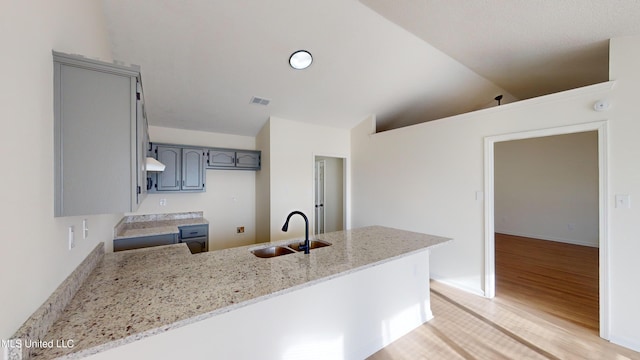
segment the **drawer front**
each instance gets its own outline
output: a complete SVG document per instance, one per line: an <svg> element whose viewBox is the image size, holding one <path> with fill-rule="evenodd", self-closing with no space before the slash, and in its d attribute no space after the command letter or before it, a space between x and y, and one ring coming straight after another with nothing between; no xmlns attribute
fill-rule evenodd
<svg viewBox="0 0 640 360"><path fill-rule="evenodd" d="M119 251L142 248L156 246L173 244L177 243L176 234L166 234L164 235L159 235L139 237L118 239L114 239L113 243L114 251Z"/></svg>
<svg viewBox="0 0 640 360"><path fill-rule="evenodd" d="M192 226L187 226L179 227L180 235L180 239L185 239L197 237L208 237L208 225L194 225Z"/></svg>

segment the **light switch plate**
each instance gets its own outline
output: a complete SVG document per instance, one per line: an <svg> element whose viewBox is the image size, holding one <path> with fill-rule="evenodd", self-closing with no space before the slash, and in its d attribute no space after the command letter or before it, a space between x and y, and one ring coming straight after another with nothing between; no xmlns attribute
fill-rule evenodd
<svg viewBox="0 0 640 360"><path fill-rule="evenodd" d="M82 228L83 226L83 239L87 239L88 237L89 231L88 226L87 219L83 219Z"/></svg>
<svg viewBox="0 0 640 360"><path fill-rule="evenodd" d="M68 231L68 247L70 251L71 249L75 247L74 230L74 226L69 226Z"/></svg>
<svg viewBox="0 0 640 360"><path fill-rule="evenodd" d="M618 208L624 208L628 209L631 208L631 202L630 195L626 194L619 194L615 195L615 207Z"/></svg>

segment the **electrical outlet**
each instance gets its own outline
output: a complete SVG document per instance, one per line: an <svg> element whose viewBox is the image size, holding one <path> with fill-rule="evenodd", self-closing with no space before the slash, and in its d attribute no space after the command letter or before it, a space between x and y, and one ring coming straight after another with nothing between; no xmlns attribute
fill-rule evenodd
<svg viewBox="0 0 640 360"><path fill-rule="evenodd" d="M160 206L166 206L167 202L167 199L166 198L162 198L161 200L160 198L159 204L160 202Z"/></svg>
<svg viewBox="0 0 640 360"><path fill-rule="evenodd" d="M68 231L68 249L71 250L75 247L74 230L74 226L69 226Z"/></svg>
<svg viewBox="0 0 640 360"><path fill-rule="evenodd" d="M239 226L241 227L237 227L237 232L238 234L243 233L244 233L245 229L244 231L244 226Z"/></svg>

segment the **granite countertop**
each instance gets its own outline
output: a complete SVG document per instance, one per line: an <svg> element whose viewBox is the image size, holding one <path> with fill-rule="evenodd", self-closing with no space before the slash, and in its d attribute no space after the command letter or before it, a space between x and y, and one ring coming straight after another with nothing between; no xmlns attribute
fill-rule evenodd
<svg viewBox="0 0 640 360"><path fill-rule="evenodd" d="M113 348L149 336L189 324L284 293L428 249L451 239L378 226L362 228L319 235L313 238L330 242L331 246L313 249L310 254L297 253L271 258L258 258L249 251L254 249L294 242L292 240L253 245L192 255L184 243L105 254L103 260L89 277L47 335L47 339L73 339L74 348L42 348L33 353L39 358L78 358Z"/></svg>
<svg viewBox="0 0 640 360"><path fill-rule="evenodd" d="M179 231L178 227L192 225L204 225L209 223L203 216L203 212L188 212L186 213L158 214L125 216L114 228L114 240L118 239L156 235L173 234L177 234Z"/></svg>

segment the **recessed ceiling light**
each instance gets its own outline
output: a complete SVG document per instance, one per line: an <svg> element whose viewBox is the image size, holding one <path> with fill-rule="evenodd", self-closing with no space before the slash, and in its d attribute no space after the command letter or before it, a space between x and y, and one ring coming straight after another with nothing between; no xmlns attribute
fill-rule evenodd
<svg viewBox="0 0 640 360"><path fill-rule="evenodd" d="M313 60L312 55L308 51L304 50L298 50L291 55L289 59L290 66L295 69L300 70L304 69L310 66Z"/></svg>

